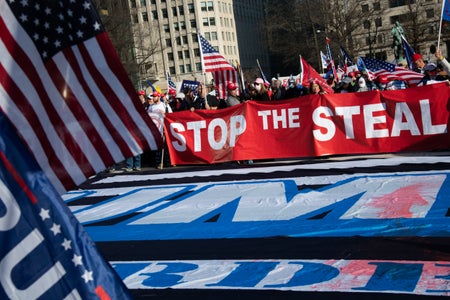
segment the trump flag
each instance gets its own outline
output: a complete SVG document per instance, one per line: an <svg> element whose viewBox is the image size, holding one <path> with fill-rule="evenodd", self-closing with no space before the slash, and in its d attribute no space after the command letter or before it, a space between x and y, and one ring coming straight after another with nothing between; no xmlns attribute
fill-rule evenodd
<svg viewBox="0 0 450 300"><path fill-rule="evenodd" d="M33 299L131 299L128 290L110 265L101 257L92 241L53 187L32 156L21 142L6 117L0 111L0 277L0 299L28 300Z"/></svg>

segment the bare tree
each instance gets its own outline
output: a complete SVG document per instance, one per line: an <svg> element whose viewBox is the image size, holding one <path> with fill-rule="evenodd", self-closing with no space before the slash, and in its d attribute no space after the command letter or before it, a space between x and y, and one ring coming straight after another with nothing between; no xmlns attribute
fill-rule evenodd
<svg viewBox="0 0 450 300"><path fill-rule="evenodd" d="M128 75L137 88L140 86L140 82L147 77L148 71L153 66L151 58L158 52L162 50L160 46L162 41L154 36L150 23L141 23L137 22L137 15L130 12L129 0L116 0L112 1L104 0L96 0L102 21Z"/></svg>

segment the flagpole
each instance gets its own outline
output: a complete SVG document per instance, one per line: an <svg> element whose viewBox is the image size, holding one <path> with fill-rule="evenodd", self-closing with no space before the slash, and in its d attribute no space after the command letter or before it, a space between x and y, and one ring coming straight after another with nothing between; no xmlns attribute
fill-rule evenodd
<svg viewBox="0 0 450 300"><path fill-rule="evenodd" d="M437 49L439 52L440 48L440 43L442 27L443 17L445 5L445 2L448 0L442 0L441 19L440 17L439 27L438 36Z"/></svg>

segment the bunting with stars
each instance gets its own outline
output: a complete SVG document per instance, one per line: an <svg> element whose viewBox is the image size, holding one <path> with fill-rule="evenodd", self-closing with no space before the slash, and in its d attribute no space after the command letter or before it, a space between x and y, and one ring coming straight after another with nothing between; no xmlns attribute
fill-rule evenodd
<svg viewBox="0 0 450 300"><path fill-rule="evenodd" d="M131 299L129 292L112 267L101 257L94 244L47 178L16 134L6 117L0 111L0 209L1 213L0 224L0 299L99 299L103 300L118 299Z"/></svg>

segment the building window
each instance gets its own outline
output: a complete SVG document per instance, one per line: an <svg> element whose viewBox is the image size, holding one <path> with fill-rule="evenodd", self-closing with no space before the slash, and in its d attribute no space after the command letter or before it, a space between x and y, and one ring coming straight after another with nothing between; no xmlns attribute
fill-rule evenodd
<svg viewBox="0 0 450 300"><path fill-rule="evenodd" d="M136 8L136 0L130 0L130 5L132 8Z"/></svg>
<svg viewBox="0 0 450 300"><path fill-rule="evenodd" d="M176 70L174 66L170 66L172 67L169 67L169 70L170 74L176 74Z"/></svg>
<svg viewBox="0 0 450 300"><path fill-rule="evenodd" d="M192 69L191 64L187 64L186 67L186 72L188 73L192 72Z"/></svg>
<svg viewBox="0 0 450 300"><path fill-rule="evenodd" d="M214 11L213 1L208 1L207 4L207 10L210 11Z"/></svg>
<svg viewBox="0 0 450 300"><path fill-rule="evenodd" d="M196 71L202 71L202 65L203 64L199 63L194 64L196 65Z"/></svg>
<svg viewBox="0 0 450 300"><path fill-rule="evenodd" d="M172 7L172 14L174 17L177 16L177 8L176 7Z"/></svg>
<svg viewBox="0 0 450 300"><path fill-rule="evenodd" d="M417 1L413 0L389 0L389 7L392 8L396 7L403 6L410 4L413 4Z"/></svg>
<svg viewBox="0 0 450 300"><path fill-rule="evenodd" d="M427 18L434 18L435 14L434 13L434 9L428 9L427 8L426 13Z"/></svg>
<svg viewBox="0 0 450 300"><path fill-rule="evenodd" d="M133 17L133 22L137 24L138 22L139 24L138 15L137 14L133 14L132 19Z"/></svg>
<svg viewBox="0 0 450 300"><path fill-rule="evenodd" d="M190 54L189 50L184 50L184 56L187 60L188 59L190 58Z"/></svg>
<svg viewBox="0 0 450 300"><path fill-rule="evenodd" d="M175 41L176 39L176 44L179 45L181 45L181 38L180 37L176 37Z"/></svg>
<svg viewBox="0 0 450 300"><path fill-rule="evenodd" d="M184 65L180 65L179 68L181 74L184 74L185 73L185 69Z"/></svg>
<svg viewBox="0 0 450 300"><path fill-rule="evenodd" d="M196 57L200 57L200 49L199 48L195 48L194 51L194 56Z"/></svg>
<svg viewBox="0 0 450 300"><path fill-rule="evenodd" d="M164 30L164 32L168 33L169 31L170 33L170 29L168 24L164 24L163 26Z"/></svg>
<svg viewBox="0 0 450 300"><path fill-rule="evenodd" d="M380 2L377 2L373 3L373 8L375 11L379 11L381 10L381 6Z"/></svg>
<svg viewBox="0 0 450 300"><path fill-rule="evenodd" d="M170 53L167 53L168 60L170 61L174 61L174 56L172 52L168 52Z"/></svg>
<svg viewBox="0 0 450 300"><path fill-rule="evenodd" d="M178 51L178 59L182 60L183 58L183 52L182 51Z"/></svg>
<svg viewBox="0 0 450 300"><path fill-rule="evenodd" d="M364 22L363 20L363 25L364 29L370 29L371 25L371 22L369 20L365 20Z"/></svg>
<svg viewBox="0 0 450 300"><path fill-rule="evenodd" d="M382 18L380 17L381 18L376 18L375 21L375 26L378 27L382 27Z"/></svg>
<svg viewBox="0 0 450 300"><path fill-rule="evenodd" d="M179 7L178 5L178 11L180 16L183 16L184 14L184 8L181 4Z"/></svg>
<svg viewBox="0 0 450 300"><path fill-rule="evenodd" d="M364 4L362 5L361 6L362 12L367 13L369 10L369 5L368 4Z"/></svg>
<svg viewBox="0 0 450 300"><path fill-rule="evenodd" d="M158 19L158 15L156 10L154 10L153 12L152 10L153 19L156 20Z"/></svg>
<svg viewBox="0 0 450 300"><path fill-rule="evenodd" d="M212 33L211 31L211 41L217 40L218 38L217 32L213 31Z"/></svg>
<svg viewBox="0 0 450 300"><path fill-rule="evenodd" d="M184 30L186 29L186 25L185 21L181 21L180 23L180 27L183 31Z"/></svg>
<svg viewBox="0 0 450 300"><path fill-rule="evenodd" d="M172 47L172 43L170 38L169 38L167 39L166 40L166 46L168 47Z"/></svg>
<svg viewBox="0 0 450 300"><path fill-rule="evenodd" d="M162 10L162 14L163 18L168 18L168 13L166 8L163 8Z"/></svg>
<svg viewBox="0 0 450 300"><path fill-rule="evenodd" d="M141 7L146 7L146 0L140 0L140 3Z"/></svg>
<svg viewBox="0 0 450 300"><path fill-rule="evenodd" d="M211 26L215 26L216 24L215 18L214 17L210 17L212 18L209 18L209 25Z"/></svg>
<svg viewBox="0 0 450 300"><path fill-rule="evenodd" d="M156 0L150 0L151 5L152 4L156 4Z"/></svg>
<svg viewBox="0 0 450 300"><path fill-rule="evenodd" d="M211 41L210 36L210 32L205 32L204 35L205 39L208 39L206 40Z"/></svg>
<svg viewBox="0 0 450 300"><path fill-rule="evenodd" d="M190 24L191 28L196 28L197 27L195 18L194 20L190 20Z"/></svg>
<svg viewBox="0 0 450 300"><path fill-rule="evenodd" d="M206 12L207 11L206 2L201 1L203 2L200 3L201 9L202 12Z"/></svg>
<svg viewBox="0 0 450 300"><path fill-rule="evenodd" d="M144 22L148 22L149 20L147 12L142 12L142 19Z"/></svg>
<svg viewBox="0 0 450 300"><path fill-rule="evenodd" d="M202 18L202 22L203 26L209 26L208 18Z"/></svg>
<svg viewBox="0 0 450 300"><path fill-rule="evenodd" d="M178 22L176 22L173 24L174 28L175 31L179 31L179 27Z"/></svg>
<svg viewBox="0 0 450 300"><path fill-rule="evenodd" d="M190 3L188 5L188 9L189 13L195 13L195 11L194 4Z"/></svg>
<svg viewBox="0 0 450 300"><path fill-rule="evenodd" d="M182 36L183 45L184 44L188 44L188 40L187 36Z"/></svg>

